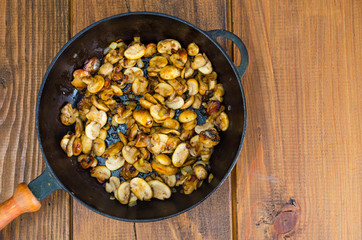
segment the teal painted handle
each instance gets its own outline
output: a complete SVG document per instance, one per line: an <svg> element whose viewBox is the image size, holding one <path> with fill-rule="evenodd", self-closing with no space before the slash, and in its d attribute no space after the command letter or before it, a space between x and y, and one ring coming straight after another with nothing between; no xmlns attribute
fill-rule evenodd
<svg viewBox="0 0 362 240"><path fill-rule="evenodd" d="M244 44L240 38L234 34L228 31L224 30L213 30L205 32L215 40L220 37L224 37L234 42L234 43L239 49L241 56L241 63L239 66L235 66L239 74L240 78L242 78L246 71L248 66L249 59L247 50Z"/></svg>
<svg viewBox="0 0 362 240"><path fill-rule="evenodd" d="M31 191L34 195L39 201L43 199L49 195L53 192L57 190L62 189L47 167L46 167L45 171L38 177L31 182L30 182L28 186Z"/></svg>

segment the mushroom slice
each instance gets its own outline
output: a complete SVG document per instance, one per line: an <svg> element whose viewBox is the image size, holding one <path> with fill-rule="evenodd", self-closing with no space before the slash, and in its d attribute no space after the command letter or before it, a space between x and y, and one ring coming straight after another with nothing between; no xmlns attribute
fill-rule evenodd
<svg viewBox="0 0 362 240"><path fill-rule="evenodd" d="M159 53L166 53L170 55L175 52L181 48L181 44L176 40L172 39L164 39L166 40L159 41L157 45L157 49Z"/></svg>
<svg viewBox="0 0 362 240"><path fill-rule="evenodd" d="M165 103L165 101L164 97L159 94L158 95L157 93L152 96L156 101L156 104L158 104L158 103L162 105L166 104Z"/></svg>
<svg viewBox="0 0 362 240"><path fill-rule="evenodd" d="M199 86L198 81L197 81L194 79L190 79L188 80L187 81L187 86L188 92L190 96L195 95L199 92Z"/></svg>
<svg viewBox="0 0 362 240"><path fill-rule="evenodd" d="M127 145L128 141L126 137L122 132L119 132L117 133L119 138L124 145Z"/></svg>
<svg viewBox="0 0 362 240"><path fill-rule="evenodd" d="M79 115L79 113L77 109L71 107L73 106L68 102L61 110L61 114L60 118L62 123L67 126L71 125L75 123L76 119Z"/></svg>
<svg viewBox="0 0 362 240"><path fill-rule="evenodd" d="M73 134L70 138L68 143L66 147L66 151L65 151L68 157L72 157L73 155L73 145L74 141L76 138L75 134L74 136Z"/></svg>
<svg viewBox="0 0 362 240"><path fill-rule="evenodd" d="M73 74L73 78L79 78L90 77L93 76L89 73L91 72L86 71L83 69L78 69L74 71Z"/></svg>
<svg viewBox="0 0 362 240"><path fill-rule="evenodd" d="M105 141L103 139L97 138L93 141L93 152L94 152L96 156L100 156L104 153L106 148Z"/></svg>
<svg viewBox="0 0 362 240"><path fill-rule="evenodd" d="M178 78L176 77L180 77L181 74L181 70L176 67L171 65L166 65L168 66L163 67L160 72L159 74L161 78L168 80Z"/></svg>
<svg viewBox="0 0 362 240"><path fill-rule="evenodd" d="M178 117L179 122L184 123L194 121L196 118L197 120L197 115L194 111L190 110L186 110L182 112L179 116L179 119Z"/></svg>
<svg viewBox="0 0 362 240"><path fill-rule="evenodd" d="M125 180L129 180L135 177L139 174L139 171L132 165L127 162L126 161L123 167L120 172L120 176L124 178Z"/></svg>
<svg viewBox="0 0 362 240"><path fill-rule="evenodd" d="M97 180L101 183L103 183L111 177L111 172L106 166L102 166L100 165L95 167L90 170L91 176L97 178Z"/></svg>
<svg viewBox="0 0 362 240"><path fill-rule="evenodd" d="M166 184L170 187L174 187L176 184L176 175L169 175L163 174L159 174L160 176Z"/></svg>
<svg viewBox="0 0 362 240"><path fill-rule="evenodd" d="M207 93L208 89L208 84L203 81L202 81L201 77L198 82L199 82L199 92L201 95L205 95Z"/></svg>
<svg viewBox="0 0 362 240"><path fill-rule="evenodd" d="M195 119L192 121L183 123L182 128L185 130L190 130L194 129L197 124L197 120Z"/></svg>
<svg viewBox="0 0 362 240"><path fill-rule="evenodd" d="M167 119L168 118L173 118L175 114L175 111L172 109L166 108L160 105L153 105L150 109L150 113L154 120L159 121L163 121Z"/></svg>
<svg viewBox="0 0 362 240"><path fill-rule="evenodd" d="M191 68L195 70L201 68L199 67L203 67L207 62L207 61L203 55L199 53L199 54L196 55L191 63Z"/></svg>
<svg viewBox="0 0 362 240"><path fill-rule="evenodd" d="M118 201L123 204L127 204L129 203L131 191L130 190L130 183L126 181L125 181L121 183L120 184L116 191L115 196Z"/></svg>
<svg viewBox="0 0 362 240"><path fill-rule="evenodd" d="M151 146L149 150L153 153L156 154L158 154L164 151L166 147L166 142L167 144L168 137L166 134L162 134L154 133L151 138Z"/></svg>
<svg viewBox="0 0 362 240"><path fill-rule="evenodd" d="M184 66L187 60L187 53L185 49L180 49L180 50L170 56L170 61L178 68L182 69Z"/></svg>
<svg viewBox="0 0 362 240"><path fill-rule="evenodd" d="M192 103L192 108L196 109L200 109L200 108L202 104L202 97L198 92L195 96L193 104Z"/></svg>
<svg viewBox="0 0 362 240"><path fill-rule="evenodd" d="M144 173L148 173L152 172L152 168L150 163L146 161L143 161L142 165L140 162L141 162L140 160L136 162L133 165L139 172Z"/></svg>
<svg viewBox="0 0 362 240"><path fill-rule="evenodd" d="M71 83L78 91L82 91L83 89L87 87L87 85L83 82L81 78L77 77L79 78L74 78Z"/></svg>
<svg viewBox="0 0 362 240"><path fill-rule="evenodd" d="M137 137L135 141L135 147L140 148L142 148L150 146L150 136L145 134L142 132L137 134Z"/></svg>
<svg viewBox="0 0 362 240"><path fill-rule="evenodd" d="M137 177L135 178L133 178L130 182L130 188L132 192L136 195L139 200L143 201L147 201L151 199L153 195L153 194L152 190L150 186L144 179Z"/></svg>
<svg viewBox="0 0 362 240"><path fill-rule="evenodd" d="M91 121L93 121L99 123L101 127L105 126L107 122L107 117L108 119L106 112L105 112L101 110L97 110L93 105L90 110L86 115L87 119Z"/></svg>
<svg viewBox="0 0 362 240"><path fill-rule="evenodd" d="M82 151L82 147L81 140L79 137L76 137L74 140L72 148L73 154L74 156L78 156Z"/></svg>
<svg viewBox="0 0 362 240"><path fill-rule="evenodd" d="M215 125L218 129L222 131L226 131L228 129L229 125L229 120L228 115L224 112L220 113L215 119Z"/></svg>
<svg viewBox="0 0 362 240"><path fill-rule="evenodd" d="M176 148L181 141L180 140L178 137L169 137L166 143L166 147L164 151L162 152L167 153L173 153Z"/></svg>
<svg viewBox="0 0 362 240"><path fill-rule="evenodd" d="M60 145L64 152L66 152L66 149L70 139L72 135L70 134L66 134L62 139L60 143Z"/></svg>
<svg viewBox="0 0 362 240"><path fill-rule="evenodd" d="M87 89L89 92L94 94L99 92L103 87L105 83L105 82L104 78L100 75L96 75L96 76L88 78L82 78L83 82L87 84Z"/></svg>
<svg viewBox="0 0 362 240"><path fill-rule="evenodd" d="M177 173L178 172L178 168L174 167L176 166L171 165L165 166L167 165L163 165L154 160L151 163L152 168L158 173L160 174L173 175Z"/></svg>
<svg viewBox="0 0 362 240"><path fill-rule="evenodd" d="M91 96L91 101L92 103L96 108L105 112L109 111L109 108L103 103L98 101L98 98L94 95Z"/></svg>
<svg viewBox="0 0 362 240"><path fill-rule="evenodd" d="M133 118L140 124L145 127L152 127L153 123L153 119L149 111L142 109L137 109L133 111Z"/></svg>
<svg viewBox="0 0 362 240"><path fill-rule="evenodd" d="M158 154L160 155L156 155L154 158L157 162L163 165L167 165L166 166L171 164L172 162L170 158L165 154Z"/></svg>
<svg viewBox="0 0 362 240"><path fill-rule="evenodd" d="M162 124L162 126L168 128L177 130L178 128L179 130L180 125L178 121L177 120L172 118L169 118L165 120Z"/></svg>
<svg viewBox="0 0 362 240"><path fill-rule="evenodd" d="M93 141L89 137L88 138L86 134L82 134L80 140L81 138L82 149L83 153L88 154L91 152Z"/></svg>
<svg viewBox="0 0 362 240"><path fill-rule="evenodd" d="M194 102L195 98L195 96L190 96L185 102L185 104L179 109L183 110L188 108L191 107Z"/></svg>
<svg viewBox="0 0 362 240"><path fill-rule="evenodd" d="M157 180L152 180L148 182L148 183L152 190L153 194L153 198L158 198L156 199L162 200L167 199L171 197L171 191L169 187L164 183L161 182Z"/></svg>
<svg viewBox="0 0 362 240"><path fill-rule="evenodd" d="M206 61L208 62L203 66L198 68L198 72L199 71L202 73L206 75L211 73L213 70L212 65L210 61Z"/></svg>
<svg viewBox="0 0 362 240"><path fill-rule="evenodd" d="M195 132L193 128L192 130L183 130L181 133L180 138L179 136L180 140L185 141L189 140L193 136Z"/></svg>
<svg viewBox="0 0 362 240"><path fill-rule="evenodd" d="M76 137L80 137L83 131L84 125L83 127L83 123L80 117L77 117L75 123L75 133Z"/></svg>
<svg viewBox="0 0 362 240"><path fill-rule="evenodd" d="M131 68L133 67L137 64L137 60L133 60L125 58L121 58L123 59L120 59L119 64L121 67L125 68L129 69L127 68Z"/></svg>
<svg viewBox="0 0 362 240"><path fill-rule="evenodd" d="M170 79L172 80L168 80L168 84L170 84L175 90L177 95L181 96L182 94L186 92L187 88L187 85L182 83L179 79Z"/></svg>
<svg viewBox="0 0 362 240"><path fill-rule="evenodd" d="M141 95L147 92L148 81L145 77L139 76L137 77L136 77L132 85L132 91L133 91L135 95Z"/></svg>
<svg viewBox="0 0 362 240"><path fill-rule="evenodd" d="M93 156L89 155L88 155L83 154L78 156L78 161L82 167L83 169L87 169L87 168L91 167L96 160Z"/></svg>
<svg viewBox="0 0 362 240"><path fill-rule="evenodd" d="M199 181L196 176L193 175L183 183L183 193L187 195L192 193L195 189L196 191Z"/></svg>
<svg viewBox="0 0 362 240"><path fill-rule="evenodd" d="M141 107L146 109L150 109L154 104L148 101L143 98L140 98L139 101L139 103Z"/></svg>
<svg viewBox="0 0 362 240"><path fill-rule="evenodd" d="M145 99L153 104L157 104L158 102L157 101L151 94L147 93L146 94L145 93L143 97L145 98Z"/></svg>
<svg viewBox="0 0 362 240"><path fill-rule="evenodd" d="M130 84L128 83L133 83L136 78L138 77L142 77L144 76L144 72L140 68L136 67L130 67L132 68L127 68L124 72L125 83Z"/></svg>
<svg viewBox="0 0 362 240"><path fill-rule="evenodd" d="M216 129L215 128L211 128L213 129L210 129L200 132L199 137L199 141L205 145L203 146L210 148L217 145L220 141L220 137Z"/></svg>
<svg viewBox="0 0 362 240"><path fill-rule="evenodd" d="M133 43L125 50L124 55L127 59L129 59L133 60L138 59L144 56L146 49L146 47L142 44L138 42L134 43Z"/></svg>
<svg viewBox="0 0 362 240"><path fill-rule="evenodd" d="M196 44L196 43L193 42L189 44L187 48L187 51L188 55L192 56L196 56L199 52L199 48Z"/></svg>
<svg viewBox="0 0 362 240"><path fill-rule="evenodd" d="M104 63L104 64L100 66L98 73L99 74L105 77L108 76L110 76L112 74L113 70L113 65L110 63Z"/></svg>
<svg viewBox="0 0 362 240"><path fill-rule="evenodd" d="M155 86L154 91L164 97L166 97L171 96L174 92L174 88L170 85L167 83L160 83Z"/></svg>
<svg viewBox="0 0 362 240"><path fill-rule="evenodd" d="M119 188L120 184L120 179L118 177L112 176L111 176L109 180L110 181L105 184L105 188L106 192L110 193L114 192Z"/></svg>
<svg viewBox="0 0 362 240"><path fill-rule="evenodd" d="M201 125L197 125L195 128L195 132L198 134L199 134L203 131L210 129L214 127L212 123L208 122L204 123L206 124Z"/></svg>
<svg viewBox="0 0 362 240"><path fill-rule="evenodd" d="M185 79L189 78L193 75L194 71L191 67L191 63L190 60L187 60L187 61L184 68L181 73L181 77Z"/></svg>
<svg viewBox="0 0 362 240"><path fill-rule="evenodd" d="M83 69L88 72L93 73L97 72L100 66L100 60L98 58L94 57L86 61L85 65L84 65Z"/></svg>
<svg viewBox="0 0 362 240"><path fill-rule="evenodd" d="M122 150L123 146L124 146L122 142L119 141L115 143L107 147L107 148L103 154L102 156L103 158L107 158L111 156L118 155Z"/></svg>
<svg viewBox="0 0 362 240"><path fill-rule="evenodd" d="M178 109L179 109L184 105L184 101L182 97L178 96L176 97L172 100L168 100L165 102L167 107L175 110Z"/></svg>
<svg viewBox="0 0 362 240"><path fill-rule="evenodd" d="M132 147L127 145L128 146L124 146L122 150L122 154L125 159L128 163L133 164L141 158L142 158L142 154L140 152L136 147Z"/></svg>
<svg viewBox="0 0 362 240"><path fill-rule="evenodd" d="M181 167L184 163L189 155L189 151L190 147L187 143L180 143L176 148L172 156L172 162L175 167Z"/></svg>
<svg viewBox="0 0 362 240"><path fill-rule="evenodd" d="M109 156L105 162L105 166L110 170L113 171L117 170L122 167L125 163L125 159L119 155L112 155L114 156Z"/></svg>
<svg viewBox="0 0 362 240"><path fill-rule="evenodd" d="M153 56L157 51L157 47L156 44L152 43L149 43L146 47L145 53L144 56L145 58L149 58Z"/></svg>
<svg viewBox="0 0 362 240"><path fill-rule="evenodd" d="M151 58L149 62L149 66L154 69L151 70L156 71L158 72L164 67L168 64L168 61L166 57L162 56L156 56L152 58Z"/></svg>
<svg viewBox="0 0 362 240"><path fill-rule="evenodd" d="M193 170L195 174L195 175L199 180L203 180L207 178L208 174L208 173L203 163L197 164L199 163L196 163L193 168Z"/></svg>
<svg viewBox="0 0 362 240"><path fill-rule="evenodd" d="M97 123L99 122L92 121L88 123L85 128L85 133L88 138L92 140L96 139L99 135L101 127L101 124Z"/></svg>

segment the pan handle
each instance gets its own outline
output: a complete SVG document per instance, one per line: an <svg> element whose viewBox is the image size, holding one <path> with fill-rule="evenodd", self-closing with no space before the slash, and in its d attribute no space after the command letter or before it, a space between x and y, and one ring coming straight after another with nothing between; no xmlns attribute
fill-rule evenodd
<svg viewBox="0 0 362 240"><path fill-rule="evenodd" d="M56 183L54 178L51 174L48 168L37 178L31 182L28 186L24 183L20 183L17 187L12 197L0 204L0 231L15 218L23 213L28 212L34 212L40 209L41 205L40 201L54 191L62 188Z"/></svg>
<svg viewBox="0 0 362 240"><path fill-rule="evenodd" d="M205 32L215 40L220 37L224 37L232 41L239 49L241 56L241 63L239 66L235 66L239 74L240 78L242 78L246 71L248 66L249 59L247 50L244 44L240 38L231 32L224 30L211 30Z"/></svg>

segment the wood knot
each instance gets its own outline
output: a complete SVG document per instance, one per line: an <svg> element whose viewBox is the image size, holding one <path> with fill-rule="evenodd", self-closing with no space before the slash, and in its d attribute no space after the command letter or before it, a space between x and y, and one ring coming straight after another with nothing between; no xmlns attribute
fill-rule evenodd
<svg viewBox="0 0 362 240"><path fill-rule="evenodd" d="M294 199L290 199L289 203L286 204L280 211L276 216L274 219L273 226L274 231L278 234L285 234L292 231L295 227L297 225L299 213L300 213L300 209L299 206Z"/></svg>
<svg viewBox="0 0 362 240"><path fill-rule="evenodd" d="M6 80L5 79L0 77L0 84L4 90L5 88L6 90Z"/></svg>

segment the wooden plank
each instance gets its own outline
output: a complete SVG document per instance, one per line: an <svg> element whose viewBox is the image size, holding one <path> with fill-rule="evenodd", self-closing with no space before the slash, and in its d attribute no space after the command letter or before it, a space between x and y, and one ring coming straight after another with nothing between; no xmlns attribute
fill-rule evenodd
<svg viewBox="0 0 362 240"><path fill-rule="evenodd" d="M74 233L73 235L75 239L97 239L93 236L106 236L110 239L118 239L121 232L123 239L148 239L152 238L163 239L228 239L232 238L231 196L231 184L229 178L220 189L211 197L202 204L194 209L186 213L168 220L154 223L139 223L135 224L115 221L96 214L87 209L77 202L74 202L73 213ZM205 30L218 29L227 29L226 1L222 0L196 1L169 1L165 4L148 1L109 1L104 5L104 1L94 0L82 1L74 1L72 4L72 33L73 35L85 27L96 21L109 16L130 11L152 11L170 14L188 21ZM89 218L92 218L92 222L97 222L97 225L89 224Z"/></svg>
<svg viewBox="0 0 362 240"><path fill-rule="evenodd" d="M37 95L44 74L50 62L62 45L66 43L68 36L68 1L37 1L5 0L0 2L0 54L2 58L0 65L0 130L2 134L0 148L0 201L4 201L12 195L15 188L21 182L28 183L42 173L45 168L45 164L38 144L35 127L35 112ZM69 196L63 192L57 192L42 201L42 207L39 212L26 214L19 217L6 227L0 234L0 239L67 239L69 235Z"/></svg>
<svg viewBox="0 0 362 240"><path fill-rule="evenodd" d="M236 170L244 173L236 176L237 192L236 200L237 212L237 239L362 239L361 216L361 176L362 150L361 146L362 92L361 72L362 62L360 55L362 51L362 3L358 1L273 1L262 0L250 1L233 1L233 26L235 33L241 36L247 47L250 55L249 69L242 81L245 89L248 112L248 128L245 145ZM281 220L285 221L282 227Z"/></svg>

